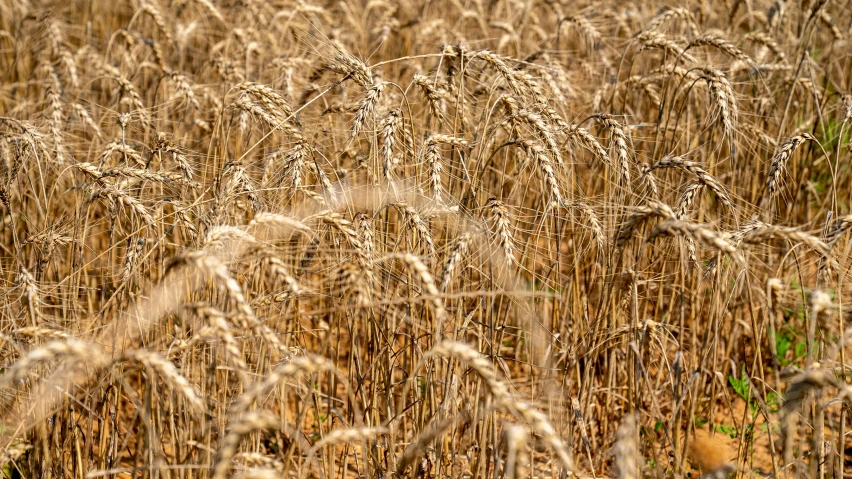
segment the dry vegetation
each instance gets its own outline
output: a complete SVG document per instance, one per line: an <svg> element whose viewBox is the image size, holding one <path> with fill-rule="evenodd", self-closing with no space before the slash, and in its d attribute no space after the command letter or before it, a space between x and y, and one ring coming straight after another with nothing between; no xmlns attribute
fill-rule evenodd
<svg viewBox="0 0 852 479"><path fill-rule="evenodd" d="M852 259L852 124L852 36L849 0L600 1L542 0L329 1L277 0L0 0L0 270L2 298L0 313L0 476L30 478L139 477L435 478L712 477L840 478L852 471L846 453L851 395L846 323Z"/></svg>

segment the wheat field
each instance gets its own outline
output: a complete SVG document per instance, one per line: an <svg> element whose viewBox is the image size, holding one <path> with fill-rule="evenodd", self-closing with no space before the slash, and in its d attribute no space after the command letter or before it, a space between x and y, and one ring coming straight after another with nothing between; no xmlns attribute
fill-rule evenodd
<svg viewBox="0 0 852 479"><path fill-rule="evenodd" d="M848 0L577 0L0 0L0 427L0 476L8 478L280 478L301 479L838 478L852 476L852 449L847 453L852 387L850 300L852 257L852 3Z"/></svg>

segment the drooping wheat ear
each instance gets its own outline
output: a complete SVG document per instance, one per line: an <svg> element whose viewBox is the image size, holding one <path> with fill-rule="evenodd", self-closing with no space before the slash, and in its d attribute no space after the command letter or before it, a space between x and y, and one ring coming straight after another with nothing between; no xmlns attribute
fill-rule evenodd
<svg viewBox="0 0 852 479"><path fill-rule="evenodd" d="M659 196L659 189L657 183L656 178L651 170L651 166L647 163L641 160L638 164L641 174L640 179L643 185L645 185L650 192L651 196L655 198Z"/></svg>
<svg viewBox="0 0 852 479"><path fill-rule="evenodd" d="M579 201L575 201L568 205L581 211L588 222L592 232L592 236L595 240L600 251L603 251L606 245L606 239L602 224L596 212L587 204Z"/></svg>
<svg viewBox="0 0 852 479"><path fill-rule="evenodd" d="M202 250L182 254L173 258L171 262L167 267L167 272L177 266L187 265L192 266L205 276L214 278L222 284L229 299L236 305L239 316L246 326L251 326L264 340L270 344L275 351L280 351L284 349L276 334L258 319L248 302L239 283L231 275L229 269L221 260L206 251Z"/></svg>
<svg viewBox="0 0 852 479"><path fill-rule="evenodd" d="M273 254L273 251L266 247L257 246L253 249L261 256L263 266L267 269L273 278L280 279L287 287L285 292L276 294L275 300L280 301L288 297L297 297L303 292L297 281L289 272L288 267L281 258Z"/></svg>
<svg viewBox="0 0 852 479"><path fill-rule="evenodd" d="M554 103L559 105L566 104L569 98L577 96L577 92L562 64L543 51L540 58L544 65L535 65L542 79L547 86L553 96Z"/></svg>
<svg viewBox="0 0 852 479"><path fill-rule="evenodd" d="M470 60L477 59L482 59L500 73L504 80L510 88L516 95L521 96L532 91L534 86L530 79L521 75L507 64L507 60L495 53L488 50L482 50L470 54Z"/></svg>
<svg viewBox="0 0 852 479"><path fill-rule="evenodd" d="M763 129L754 125L747 123L741 123L740 128L749 136L754 137L757 141L762 142L767 145L772 147L773 149L777 147L778 144L776 138L771 136Z"/></svg>
<svg viewBox="0 0 852 479"><path fill-rule="evenodd" d="M704 186L700 181L689 185L685 188L680 197L675 212L676 219L683 220L687 219L687 214L694 202L696 197ZM687 238L688 244L688 251L691 260L696 257L694 242L689 238Z"/></svg>
<svg viewBox="0 0 852 479"><path fill-rule="evenodd" d="M786 62L786 55L775 40L768 34L763 32L750 32L743 37L744 40L750 41L764 46L775 55L779 62L784 63Z"/></svg>
<svg viewBox="0 0 852 479"><path fill-rule="evenodd" d="M646 32L656 31L665 27L674 19L682 19L686 24L690 35L694 34L698 29L693 15L690 10L683 8L672 8L662 12L652 19L645 31Z"/></svg>
<svg viewBox="0 0 852 479"><path fill-rule="evenodd" d="M438 87L424 75L418 73L414 75L413 80L414 84L417 85L429 104L430 113L442 123L444 119L444 108L445 110L444 97L447 93Z"/></svg>
<svg viewBox="0 0 852 479"><path fill-rule="evenodd" d="M701 69L696 69L692 68L688 69L675 65L663 65L653 70L645 75L646 81L650 81L656 79L657 81L668 76L672 76L679 80L683 79L684 80L695 81L700 79L700 73Z"/></svg>
<svg viewBox="0 0 852 479"><path fill-rule="evenodd" d="M578 127L569 129L567 134L573 141L592 152L594 157L606 166L611 168L612 164L607 152L598 141L588 130Z"/></svg>
<svg viewBox="0 0 852 479"><path fill-rule="evenodd" d="M100 167L103 167L108 159L115 153L120 153L127 159L133 160L138 166L142 167L146 166L146 162L140 154L131 146L125 143L120 139L115 139L107 144L100 156Z"/></svg>
<svg viewBox="0 0 852 479"><path fill-rule="evenodd" d="M214 333L214 335L222 340L225 346L225 350L231 363L236 367L237 374L245 380L245 373L249 370L247 365L244 360L242 351L231 329L231 325L222 311L202 303L196 303L187 306L192 309L194 313L205 320Z"/></svg>
<svg viewBox="0 0 852 479"><path fill-rule="evenodd" d="M179 147L168 139L165 133L159 131L157 139L157 143L152 153L152 155L159 152L164 152L170 154L187 181L192 182L194 174L193 168L189 161L179 148Z"/></svg>
<svg viewBox="0 0 852 479"><path fill-rule="evenodd" d="M852 122L852 94L848 93L841 94L841 104L843 105L845 112L843 122Z"/></svg>
<svg viewBox="0 0 852 479"><path fill-rule="evenodd" d="M457 148L465 148L469 146L469 143L465 139L449 135L441 134L432 134L427 138L426 142L431 142L437 144L451 145Z"/></svg>
<svg viewBox="0 0 852 479"><path fill-rule="evenodd" d="M472 237L471 233L463 233L455 239L448 255L442 271L440 287L441 291L445 291L453 277L454 273L462 262L469 249L469 244Z"/></svg>
<svg viewBox="0 0 852 479"><path fill-rule="evenodd" d="M196 394L195 390L186 378L180 374L173 364L155 352L147 350L126 351L122 356L122 360L138 363L155 372L174 390L178 392L187 402L194 413L202 413L205 409L205 405L202 399Z"/></svg>
<svg viewBox="0 0 852 479"><path fill-rule="evenodd" d="M148 14L154 22L160 32L166 40L167 42L172 43L173 39L164 16L157 6L147 1L143 1L140 6L140 11Z"/></svg>
<svg viewBox="0 0 852 479"><path fill-rule="evenodd" d="M518 100L514 97L507 94L499 96L499 100L501 104L506 110L506 111L509 116L509 120L513 125L517 123L516 115L520 108L520 104Z"/></svg>
<svg viewBox="0 0 852 479"><path fill-rule="evenodd" d="M32 350L25 356L6 369L0 377L0 390L4 390L24 378L34 369L62 359L66 359L74 361L83 361L95 367L99 367L105 363L99 347L93 344L74 339L59 341L53 341L41 347Z"/></svg>
<svg viewBox="0 0 852 479"><path fill-rule="evenodd" d="M632 237L634 233L640 226L653 217L658 217L666 220L678 218L675 213L667 204L654 201L649 201L646 205L640 206L633 212L619 229L616 235L615 242L617 247L622 248Z"/></svg>
<svg viewBox="0 0 852 479"><path fill-rule="evenodd" d="M486 359L482 354L471 346L461 343L450 341L445 341L436 345L428 352L424 355L423 360L433 356L440 356L451 357L465 362L477 375L487 388L489 393L497 400L501 400L512 397L509 388L497 377L494 364Z"/></svg>
<svg viewBox="0 0 852 479"><path fill-rule="evenodd" d="M209 0L194 0L207 14L212 16L218 20L221 24L228 25L218 8Z"/></svg>
<svg viewBox="0 0 852 479"><path fill-rule="evenodd" d="M467 141L463 139L447 135L435 134L430 136L424 141L423 154L423 159L426 163L429 170L430 186L434 200L440 205L444 203L442 197L443 189L441 177L442 168L442 158L439 146L441 144L449 144L460 148L468 145Z"/></svg>
<svg viewBox="0 0 852 479"><path fill-rule="evenodd" d="M369 89L374 86L372 73L369 67L360 60L345 52L338 50L328 69L345 75L353 80L364 88Z"/></svg>
<svg viewBox="0 0 852 479"><path fill-rule="evenodd" d="M636 417L633 413L624 416L616 434L616 441L613 452L617 479L638 479L641 477L640 468L643 462L638 443L639 439L639 435Z"/></svg>
<svg viewBox="0 0 852 479"><path fill-rule="evenodd" d="M115 68L110 65L102 63L100 66L105 76L116 82L119 86L119 92L120 98L127 98L131 103L146 125L151 123L147 115L147 111L136 88L131 81L126 78Z"/></svg>
<svg viewBox="0 0 852 479"><path fill-rule="evenodd" d="M259 199L256 193L252 178L247 173L247 166L238 162L229 161L224 166L214 180L214 212L218 208L223 208L243 194L249 202L253 210L258 211L260 207Z"/></svg>
<svg viewBox="0 0 852 479"><path fill-rule="evenodd" d="M598 49L601 36L599 32L584 16L578 15L571 15L563 19L574 26L582 37L586 48L587 54L589 54L593 51Z"/></svg>
<svg viewBox="0 0 852 479"><path fill-rule="evenodd" d="M399 29L400 25L399 20L395 16L398 9L398 5L389 5L383 12L380 17L379 26L371 32L377 39L377 43L381 45L386 43L393 32Z"/></svg>
<svg viewBox="0 0 852 479"><path fill-rule="evenodd" d="M658 237L663 236L677 236L688 237L713 249L726 254L739 265L744 265L744 261L737 248L721 235L718 233L709 229L702 225L674 219L669 219L655 226L647 240L648 244L652 242Z"/></svg>
<svg viewBox="0 0 852 479"><path fill-rule="evenodd" d="M326 358L312 355L301 355L292 357L282 364L278 366L261 381L255 384L235 399L228 410L231 417L237 417L248 412L255 402L268 394L274 387L299 374L309 374L323 372L333 372L344 384L348 384L345 377L337 371L336 366Z"/></svg>
<svg viewBox="0 0 852 479"><path fill-rule="evenodd" d="M397 137L402 126L402 119L400 109L396 109L389 112L380 122L381 140L381 144L380 151L383 162L383 174L387 180L391 180L393 175L393 168L398 162L397 156L394 155L394 150L397 141Z"/></svg>
<svg viewBox="0 0 852 479"><path fill-rule="evenodd" d="M122 281L126 282L130 281L133 273L136 268L140 254L141 254L145 243L144 239L140 238L134 241L132 236L128 238L125 253L124 267L122 273Z"/></svg>
<svg viewBox="0 0 852 479"><path fill-rule="evenodd" d="M236 420L230 423L228 432L225 436L217 453L215 462L212 471L212 479L225 479L233 458L236 454L240 444L244 437L255 431L271 429L276 429L280 426L277 418L269 412L265 411L247 413Z"/></svg>
<svg viewBox="0 0 852 479"><path fill-rule="evenodd" d="M267 212L259 212L255 216L249 224L251 226L265 226L281 228L288 230L296 231L306 233L312 232L312 229L301 221L285 215Z"/></svg>
<svg viewBox="0 0 852 479"><path fill-rule="evenodd" d="M72 106L74 113L78 118L82 119L85 124L94 131L98 138L103 138L103 133L100 128L92 117L88 110L82 105L78 103L73 103Z"/></svg>
<svg viewBox="0 0 852 479"><path fill-rule="evenodd" d="M658 86L650 83L645 83L647 84L642 85L643 92L647 95L651 103L655 108L659 108L662 101L660 94L660 90Z"/></svg>
<svg viewBox="0 0 852 479"><path fill-rule="evenodd" d="M202 246L208 248L215 247L232 246L235 244L245 243L247 245L253 244L257 242L254 236L237 227L226 225L218 225L209 229Z"/></svg>
<svg viewBox="0 0 852 479"><path fill-rule="evenodd" d="M396 473L396 477L402 477L407 467L414 463L417 459L423 457L430 444L435 440L443 435L447 430L458 422L457 418L448 418L440 419L436 416L433 416L432 422L428 428L423 433L418 436L416 441L411 442L406 448L401 458L397 464Z"/></svg>
<svg viewBox="0 0 852 479"><path fill-rule="evenodd" d="M360 212L354 217L357 225L357 233L360 241L367 255L372 256L375 250L374 243L374 234L372 224L372 218L367 214L363 212Z"/></svg>
<svg viewBox="0 0 852 479"><path fill-rule="evenodd" d="M717 109L719 114L719 119L722 125L724 134L730 139L734 138L735 133L738 109L733 89L724 72L710 68L699 68L701 78L707 83L711 98Z"/></svg>
<svg viewBox="0 0 852 479"><path fill-rule="evenodd" d="M329 211L325 211L319 215L323 222L329 225L344 236L348 244L353 250L359 266L370 274L372 270L372 259L365 249L350 221L346 220L341 214Z"/></svg>
<svg viewBox="0 0 852 479"><path fill-rule="evenodd" d="M827 242L830 248L834 248L841 236L852 229L852 214L841 217L833 223L826 237Z"/></svg>
<svg viewBox="0 0 852 479"><path fill-rule="evenodd" d="M316 161L308 161L307 166L316 179L318 179L324 190L326 199L332 204L336 204L338 201L337 191L326 173L320 167Z"/></svg>
<svg viewBox="0 0 852 479"><path fill-rule="evenodd" d="M578 430L579 430L582 442L587 453L587 457L592 464L593 462L591 448L591 444L588 437L586 423L579 400L575 397L570 397L571 407L574 413L575 421Z"/></svg>
<svg viewBox="0 0 852 479"><path fill-rule="evenodd" d="M425 246L430 256L434 256L435 252L435 247L433 239L427 223L421 214L413 206L401 201L393 204L400 214L403 222L407 227L415 231L418 239L422 246Z"/></svg>
<svg viewBox="0 0 852 479"><path fill-rule="evenodd" d="M821 102L824 94L820 87L814 83L811 79L803 77L797 77L794 75L789 75L784 82L784 88L791 88L800 87L806 91L816 102ZM805 128L804 123L799 128Z"/></svg>
<svg viewBox="0 0 852 479"><path fill-rule="evenodd" d="M301 138L301 134L298 129L293 126L289 120L285 121L286 117L282 117L273 113L266 109L260 104L246 97L240 97L233 105L233 107L252 114L258 117L270 127L274 130L281 130L296 138ZM247 128L241 127L242 131Z"/></svg>
<svg viewBox="0 0 852 479"><path fill-rule="evenodd" d="M334 279L336 284L341 288L343 295L350 293L354 297L355 307L360 308L365 308L369 307L371 303L372 289L370 278L365 275L365 271L351 262L347 262L340 265L333 270L331 274Z"/></svg>
<svg viewBox="0 0 852 479"><path fill-rule="evenodd" d="M511 215L503 202L492 196L487 202L486 207L489 211L489 216L494 222L494 229L488 228L492 235L496 236L497 242L503 251L504 260L509 267L516 262L514 254L515 245L511 222Z"/></svg>
<svg viewBox="0 0 852 479"><path fill-rule="evenodd" d="M524 419L529 425L532 431L542 437L543 441L550 447L557 456L564 467L573 472L576 468L566 445L556 432L546 415L525 402L514 398L505 384L497 378L494 365L473 348L465 344L448 341L444 341L434 347L424 356L424 360L433 356L449 356L463 361L476 373L486 386L493 397L498 406Z"/></svg>
<svg viewBox="0 0 852 479"><path fill-rule="evenodd" d="M325 447L333 445L346 443L359 440L364 441L371 440L377 436L387 434L389 430L383 427L359 427L355 428L336 429L328 433L321 439L314 444L308 452L306 462L312 462L318 451ZM305 477L309 472L306 467L302 477Z"/></svg>
<svg viewBox="0 0 852 479"><path fill-rule="evenodd" d="M388 82L379 82L372 85L367 91L364 96L359 102L356 112L353 119L352 134L353 137L363 130L368 121L373 118L380 96Z"/></svg>
<svg viewBox="0 0 852 479"><path fill-rule="evenodd" d="M751 66L755 65L754 61L740 49L720 36L711 34L699 37L690 41L686 48L687 50L693 47L707 46L711 46L736 59L746 63Z"/></svg>
<svg viewBox="0 0 852 479"><path fill-rule="evenodd" d="M507 399L503 404L508 410L513 411L524 420L528 423L532 432L540 436L545 444L554 452L564 468L570 471L576 471L576 468L567 446L555 429L546 414L545 414L526 402L515 399Z"/></svg>
<svg viewBox="0 0 852 479"><path fill-rule="evenodd" d="M294 190L299 190L302 184L307 160L311 151L308 144L304 140L299 140L294 143L292 147L288 150L284 156L283 177L289 179Z"/></svg>
<svg viewBox="0 0 852 479"><path fill-rule="evenodd" d="M190 239L195 239L198 235L198 231L189 214L191 207L186 206L178 201L174 200L172 202L175 219L189 234Z"/></svg>
<svg viewBox="0 0 852 479"><path fill-rule="evenodd" d="M517 111L515 116L531 126L542 140L547 144L548 148L559 166L564 166L562 156L558 142L554 133L544 120L541 115L531 110L525 108Z"/></svg>
<svg viewBox="0 0 852 479"><path fill-rule="evenodd" d="M215 278L222 283L229 297L236 305L241 314L249 321L256 321L256 318L244 295L241 287L237 281L232 277L228 268L221 260L205 251L194 251L174 257L167 270L183 265L189 265L194 267L206 276Z"/></svg>
<svg viewBox="0 0 852 479"><path fill-rule="evenodd" d="M766 224L758 220L752 220L739 227L739 228L732 232L724 234L725 239L735 247L738 248L742 245L743 239L750 233L763 227ZM714 274L717 266L716 257L710 259L704 273L704 277L709 277Z"/></svg>
<svg viewBox="0 0 852 479"><path fill-rule="evenodd" d="M134 197L129 195L124 191L112 185L99 185L93 192L93 198L105 197L113 210L119 204L128 208L132 211L144 222L149 225L154 224L154 219L150 214L142 203Z"/></svg>
<svg viewBox="0 0 852 479"><path fill-rule="evenodd" d="M627 137L621 124L610 116L603 114L594 115L595 120L599 122L602 126L610 132L612 145L611 148L615 150L617 158L618 171L622 182L626 185L630 185L630 160Z"/></svg>
<svg viewBox="0 0 852 479"><path fill-rule="evenodd" d="M779 239L788 241L794 244L802 244L819 254L832 266L836 266L836 262L831 256L831 247L827 244L815 236L797 229L783 226L771 225L756 221L754 227L747 228L743 233L737 235L739 242L758 244L765 244L766 241L773 239Z"/></svg>
<svg viewBox="0 0 852 479"><path fill-rule="evenodd" d="M542 176L542 180L546 187L550 196L550 200L547 204L562 204L563 198L552 162L542 146L533 140L521 140L520 144L531 161L537 166L539 171Z"/></svg>
<svg viewBox="0 0 852 479"><path fill-rule="evenodd" d="M821 23L828 27L831 32L834 39L836 41L842 40L844 36L841 30L835 23L828 12L826 8L820 8L817 12L817 16Z"/></svg>
<svg viewBox="0 0 852 479"><path fill-rule="evenodd" d="M60 23L53 18L48 17L46 23L44 31L44 35L51 53L58 58L60 63L64 66L69 75L72 85L75 87L79 86L79 76L74 58L66 45L66 40L61 27Z"/></svg>
<svg viewBox="0 0 852 479"><path fill-rule="evenodd" d="M788 162L797 148L807 141L817 141L815 137L807 133L800 134L791 138L781 146L780 150L776 153L771 162L767 177L766 187L770 197L774 197L780 189Z"/></svg>
<svg viewBox="0 0 852 479"><path fill-rule="evenodd" d="M190 82L185 75L178 72L168 70L167 74L175 86L175 92L173 96L168 99L169 103L173 101L175 97L178 97L181 101L189 103L196 111L200 109L200 104L193 90Z"/></svg>
<svg viewBox="0 0 852 479"><path fill-rule="evenodd" d="M283 96L268 86L253 82L246 81L236 85L236 88L254 97L262 105L264 109L270 112L277 117L284 119L293 115L293 110Z"/></svg>
<svg viewBox="0 0 852 479"><path fill-rule="evenodd" d="M650 167L650 171L662 168L678 168L691 174L704 186L713 191L719 201L729 209L733 209L733 205L730 197L725 188L717 179L712 176L702 167L698 163L688 160L681 156L666 156Z"/></svg>
<svg viewBox="0 0 852 479"><path fill-rule="evenodd" d="M637 38L642 41L642 44L636 53L638 54L647 49L658 49L662 50L672 58L681 58L691 63L697 63L696 59L682 48L675 42L659 32L647 31L640 34Z"/></svg>
<svg viewBox="0 0 852 479"><path fill-rule="evenodd" d="M33 326L36 326L38 320L41 316L41 302L38 285L35 278L29 270L21 266L16 279L16 283L22 287L22 296L26 301L27 306Z"/></svg>
<svg viewBox="0 0 852 479"><path fill-rule="evenodd" d="M47 338L55 340L64 340L73 339L71 335L63 331L54 329L36 326L32 326L30 327L18 328L13 331L14 335L19 336L25 336L33 338Z"/></svg>
<svg viewBox="0 0 852 479"><path fill-rule="evenodd" d="M284 467L284 463L272 456L262 454L255 452L244 452L237 454L234 458L234 460L240 460L248 466L261 466L279 473L283 472Z"/></svg>
<svg viewBox="0 0 852 479"><path fill-rule="evenodd" d="M120 166L111 168L103 172L100 178L120 177L125 178L135 178L143 180L151 181L155 183L167 185L186 185L192 187L199 187L196 183L186 180L182 173L158 172L153 172L149 170L137 168ZM74 166L82 170L84 163L79 163Z"/></svg>
<svg viewBox="0 0 852 479"><path fill-rule="evenodd" d="M395 254L388 257L399 259L417 276L421 283L423 288L430 297L427 301L432 305L436 319L436 328L444 323L447 318L447 315L440 292L437 287L433 277L426 266L417 255L409 254ZM440 331L436 331L436 335L440 335Z"/></svg>
<svg viewBox="0 0 852 479"><path fill-rule="evenodd" d="M154 61L160 71L164 72L168 72L169 69L166 60L165 54L162 47L160 43L153 39L146 39L144 42L145 45L150 47Z"/></svg>
<svg viewBox="0 0 852 479"><path fill-rule="evenodd" d="M551 106L539 103L535 106L535 110L549 122L546 126L552 133L569 131L573 128L568 122L564 120L560 114Z"/></svg>
<svg viewBox="0 0 852 479"><path fill-rule="evenodd" d="M56 158L57 163L61 165L65 163L65 150L62 138L62 132L64 120L62 97L62 89L59 77L53 68L49 63L45 63L42 68L45 72L47 76L46 97L50 110L50 131L53 139Z"/></svg>

